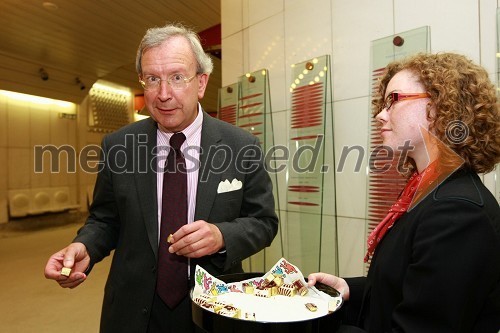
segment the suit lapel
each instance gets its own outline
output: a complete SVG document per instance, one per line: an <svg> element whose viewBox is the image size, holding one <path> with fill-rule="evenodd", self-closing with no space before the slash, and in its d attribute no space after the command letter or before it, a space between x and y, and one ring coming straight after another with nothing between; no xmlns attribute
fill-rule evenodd
<svg viewBox="0 0 500 333"><path fill-rule="evenodd" d="M194 220L208 220L217 192L217 188L221 177L220 173L215 170L214 166L221 165L225 162L221 161L222 157L222 154L215 154L217 147L221 141L220 131L218 129L217 122L212 119L205 111L203 114L203 121L201 139L200 166L198 178L198 183L195 214Z"/></svg>
<svg viewBox="0 0 500 333"><path fill-rule="evenodd" d="M140 203L142 209L142 213L150 244L156 257L158 253L158 223L157 184L156 170L153 170L156 164L151 161L157 161L156 157L157 135L157 129L156 124L151 117L145 123L145 134L139 134L137 139L138 145L134 146L135 154L134 162L137 169L135 173L136 186Z"/></svg>

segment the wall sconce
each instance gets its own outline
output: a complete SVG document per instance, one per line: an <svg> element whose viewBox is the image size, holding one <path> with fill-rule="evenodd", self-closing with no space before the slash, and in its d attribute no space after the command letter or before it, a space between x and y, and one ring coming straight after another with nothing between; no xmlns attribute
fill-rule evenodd
<svg viewBox="0 0 500 333"><path fill-rule="evenodd" d="M80 89L81 90L85 90L86 88L86 87L83 82L78 78L80 77L76 77L75 80L76 84L79 85Z"/></svg>
<svg viewBox="0 0 500 333"><path fill-rule="evenodd" d="M47 81L49 79L49 75L48 74L44 69L45 68L40 68L39 71L40 78L44 81Z"/></svg>

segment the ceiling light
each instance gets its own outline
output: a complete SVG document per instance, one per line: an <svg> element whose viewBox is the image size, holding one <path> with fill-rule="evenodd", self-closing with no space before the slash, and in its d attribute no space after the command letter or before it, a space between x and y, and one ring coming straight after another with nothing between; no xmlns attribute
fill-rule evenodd
<svg viewBox="0 0 500 333"><path fill-rule="evenodd" d="M42 4L44 8L51 11L55 11L58 10L58 7L55 3L51 2L46 1L48 2L43 2Z"/></svg>
<svg viewBox="0 0 500 333"><path fill-rule="evenodd" d="M39 71L40 78L44 81L47 81L49 78L49 76L47 72L44 68L40 68Z"/></svg>

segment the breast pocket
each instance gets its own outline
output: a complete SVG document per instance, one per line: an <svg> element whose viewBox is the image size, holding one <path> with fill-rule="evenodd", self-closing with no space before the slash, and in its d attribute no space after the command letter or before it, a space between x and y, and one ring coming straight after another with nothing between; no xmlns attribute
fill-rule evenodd
<svg viewBox="0 0 500 333"><path fill-rule="evenodd" d="M215 199L210 215L210 221L214 222L227 221L231 221L241 216L240 214L243 197L243 192L240 188L239 190L231 191L230 192L218 193Z"/></svg>

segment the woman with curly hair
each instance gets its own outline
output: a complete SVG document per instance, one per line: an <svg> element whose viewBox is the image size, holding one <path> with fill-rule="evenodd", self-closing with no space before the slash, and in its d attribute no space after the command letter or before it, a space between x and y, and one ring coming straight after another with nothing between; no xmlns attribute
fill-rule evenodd
<svg viewBox="0 0 500 333"><path fill-rule="evenodd" d="M451 53L435 54L419 54L388 65L378 87L379 96L373 100L373 115L379 124L384 146L395 151L406 147L401 170L410 177L406 186L385 217L369 236L365 261L371 261L367 277L345 279L324 273L313 273L308 278L310 286L320 281L341 291L346 302L342 332L464 332L498 333L500 328L500 209L497 200L483 184L477 174L492 171L500 160L500 117L495 88L484 69L462 55Z"/></svg>

